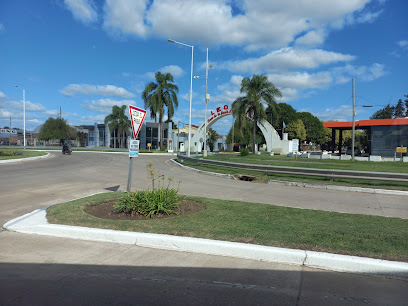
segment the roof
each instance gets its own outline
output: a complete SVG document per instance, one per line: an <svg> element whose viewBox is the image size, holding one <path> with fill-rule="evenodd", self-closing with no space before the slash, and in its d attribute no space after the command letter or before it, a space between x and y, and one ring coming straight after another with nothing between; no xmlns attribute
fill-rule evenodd
<svg viewBox="0 0 408 306"><path fill-rule="evenodd" d="M381 126L402 125L408 125L408 117L404 118L390 119L381 119L363 120L355 121L355 127L358 128L367 128L373 126ZM343 128L345 129L352 128L352 121L348 121L344 122L324 122L324 127L327 128Z"/></svg>

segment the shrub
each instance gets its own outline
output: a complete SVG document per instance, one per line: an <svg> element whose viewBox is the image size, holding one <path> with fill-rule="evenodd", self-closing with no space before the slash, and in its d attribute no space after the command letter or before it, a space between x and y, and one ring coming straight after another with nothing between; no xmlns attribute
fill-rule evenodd
<svg viewBox="0 0 408 306"><path fill-rule="evenodd" d="M126 196L120 200L118 204L114 205L114 208L117 213L138 214L151 218L155 215L166 214L168 215L173 213L178 214L173 210L178 207L178 191L174 189L167 189L157 188L159 189L148 191L150 190L130 193Z"/></svg>
<svg viewBox="0 0 408 306"><path fill-rule="evenodd" d="M248 156L249 154L249 149L248 148L244 148L240 150L240 155L243 156Z"/></svg>
<svg viewBox="0 0 408 306"><path fill-rule="evenodd" d="M165 182L164 176L159 176L159 171L154 170L154 164L150 161L147 165L148 173L152 183L152 190L141 191L130 193L120 200L118 204L114 205L115 212L120 213L125 213L133 215L138 214L151 218L155 215L172 214L179 214L173 210L178 207L179 198L178 193L178 189L170 188L170 183L174 180L171 178L168 179L168 183L166 187L164 186Z"/></svg>

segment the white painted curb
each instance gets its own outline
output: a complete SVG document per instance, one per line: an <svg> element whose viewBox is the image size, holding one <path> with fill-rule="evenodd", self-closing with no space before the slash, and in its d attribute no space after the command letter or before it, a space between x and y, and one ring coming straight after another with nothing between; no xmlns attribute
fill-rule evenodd
<svg viewBox="0 0 408 306"><path fill-rule="evenodd" d="M120 243L152 248L232 257L281 263L293 265L303 265L309 267L342 272L381 275L391 277L408 278L408 263L387 261L383 260L318 252L264 246L196 238L156 234L121 231L61 225L49 224L46 219L46 207L9 221L3 226L6 230L24 233L85 240Z"/></svg>
<svg viewBox="0 0 408 306"><path fill-rule="evenodd" d="M9 163L18 162L22 162L30 160L34 160L46 158L50 156L50 153L47 152L47 154L41 156L29 157L25 158L21 158L5 160L0 160L0 163Z"/></svg>
<svg viewBox="0 0 408 306"><path fill-rule="evenodd" d="M394 190L381 189L367 188L347 186L330 185L314 184L305 183L299 182L293 182L274 180L269 180L268 183L277 184L288 186L301 187L308 188L321 189L354 192L368 193L377 194L400 195L408 195L408 191Z"/></svg>

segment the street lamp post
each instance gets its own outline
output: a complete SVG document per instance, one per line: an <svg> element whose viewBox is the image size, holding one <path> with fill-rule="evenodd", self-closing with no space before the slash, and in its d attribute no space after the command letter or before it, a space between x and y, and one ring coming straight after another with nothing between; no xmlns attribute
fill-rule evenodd
<svg viewBox="0 0 408 306"><path fill-rule="evenodd" d="M206 81L205 103L205 127L204 144L203 155L204 157L207 156L206 144L207 128L207 109L208 101L210 100L210 96L208 93L208 69L213 69L213 65L211 64L209 67L208 60L208 49L207 47L206 58L206 73L205 77ZM200 78L200 76L194 76L194 78Z"/></svg>
<svg viewBox="0 0 408 306"><path fill-rule="evenodd" d="M16 88L18 88L22 89L23 95L23 137L24 137L23 142L24 150L26 146L26 136L25 119L25 89L20 88L18 85L15 85ZM11 130L11 127L10 128Z"/></svg>
<svg viewBox="0 0 408 306"><path fill-rule="evenodd" d="M188 147L187 156L190 157L191 137L191 127L192 107L192 94L193 74L193 60L194 46L183 43L169 39L168 40L169 42L178 44L192 48L191 49L191 70L190 89L190 98L189 117L189 126L188 143Z"/></svg>

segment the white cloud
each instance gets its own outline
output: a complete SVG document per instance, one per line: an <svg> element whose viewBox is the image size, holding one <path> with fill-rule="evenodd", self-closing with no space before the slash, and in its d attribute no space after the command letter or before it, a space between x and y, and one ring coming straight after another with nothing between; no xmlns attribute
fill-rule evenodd
<svg viewBox="0 0 408 306"><path fill-rule="evenodd" d="M273 51L259 58L253 58L237 61L229 61L219 64L220 68L227 69L234 72L243 72L258 73L261 71L272 72L296 69L310 69L317 68L322 65L326 65L338 62L346 62L355 59L355 56L350 55L327 51L320 49L301 49L288 47Z"/></svg>
<svg viewBox="0 0 408 306"><path fill-rule="evenodd" d="M183 75L183 71L179 66L175 65L167 65L169 66L165 66L159 69L162 73L170 73L174 76L172 77L178 77L182 75Z"/></svg>
<svg viewBox="0 0 408 306"><path fill-rule="evenodd" d="M106 30L114 35L121 35L121 33L135 35L143 37L147 34L147 27L144 23L144 19L145 9L147 5L148 1L146 0L107 0L104 7L104 26L105 30Z"/></svg>
<svg viewBox="0 0 408 306"><path fill-rule="evenodd" d="M304 35L300 37L296 40L296 45L311 46L319 45L323 43L326 35L323 29L319 29L315 30L312 30L308 32Z"/></svg>
<svg viewBox="0 0 408 306"><path fill-rule="evenodd" d="M315 29L329 29L333 27L340 28L347 24L358 22L369 22L375 19L382 11L371 12L365 5L371 0L335 0L331 1L313 0L308 1L298 0L251 1L247 0L238 1L218 0L209 0L204 2L199 0L163 0L159 1L135 0L107 0L104 9L105 15L104 26L107 31L117 36L130 35L144 37L151 35L185 41L197 42L203 45L210 46L221 44L245 46L249 49L254 49L286 46L300 34ZM304 42L321 41L323 37L318 37L318 31L303 38ZM242 13L234 14L235 9L239 9Z"/></svg>
<svg viewBox="0 0 408 306"><path fill-rule="evenodd" d="M293 72L295 73L275 74L269 74L267 78L277 86L281 88L295 88L299 89L312 88L323 88L327 86L332 82L332 78L329 72L321 72L314 74L310 74L306 72Z"/></svg>
<svg viewBox="0 0 408 306"><path fill-rule="evenodd" d="M168 65L163 67L162 67L157 70L163 73L170 73L174 76L172 77L178 77L183 75L184 73L183 69L177 65ZM155 79L155 72L149 72L145 73L145 76L150 79Z"/></svg>
<svg viewBox="0 0 408 306"><path fill-rule="evenodd" d="M314 112L314 115L323 121L345 121L349 120L350 117L352 117L352 105L341 105L341 106L334 108L327 108L319 112Z"/></svg>
<svg viewBox="0 0 408 306"><path fill-rule="evenodd" d="M397 43L401 48L405 48L408 47L408 40L402 40Z"/></svg>
<svg viewBox="0 0 408 306"><path fill-rule="evenodd" d="M0 118L3 117L11 117L12 115L12 113L4 109L0 108Z"/></svg>
<svg viewBox="0 0 408 306"><path fill-rule="evenodd" d="M81 94L90 95L94 94L104 96L116 96L124 98L129 98L134 97L134 95L122 87L118 87L113 85L99 85L77 84L71 84L59 91L63 94L67 96L73 96L77 94Z"/></svg>
<svg viewBox="0 0 408 306"><path fill-rule="evenodd" d="M73 14L74 18L86 24L92 23L97 21L98 17L95 6L92 0L64 0L65 7Z"/></svg>
<svg viewBox="0 0 408 306"><path fill-rule="evenodd" d="M0 101L5 100L7 97L4 93L0 91Z"/></svg>
<svg viewBox="0 0 408 306"><path fill-rule="evenodd" d="M25 103L25 108L27 113L27 111L40 112L47 110L46 109L42 104L38 103L33 103L29 101L26 100ZM10 108L23 111L23 102L22 100L20 101L11 101L7 103Z"/></svg>
<svg viewBox="0 0 408 306"><path fill-rule="evenodd" d="M81 116L80 118L72 119L68 121L70 125L78 126L79 125L88 125L96 122L97 123L103 123L106 116L104 115L94 115L90 116Z"/></svg>
<svg viewBox="0 0 408 306"><path fill-rule="evenodd" d="M120 106L125 105L136 105L136 102L132 100L122 100L104 99L101 99L97 100L87 101L82 105L86 108L90 110L98 112L107 114L111 113L112 109L113 106L116 105Z"/></svg>
<svg viewBox="0 0 408 306"><path fill-rule="evenodd" d="M360 15L357 17L356 18L356 22L359 23L371 23L373 22L382 14L383 10L378 10L380 11L372 12L365 12L365 13Z"/></svg>
<svg viewBox="0 0 408 306"><path fill-rule="evenodd" d="M343 67L338 67L333 70L333 75L337 83L345 83L350 81L354 77L359 79L363 81L372 81L386 74L385 66L383 64L375 63L370 66L359 66L347 65Z"/></svg>

